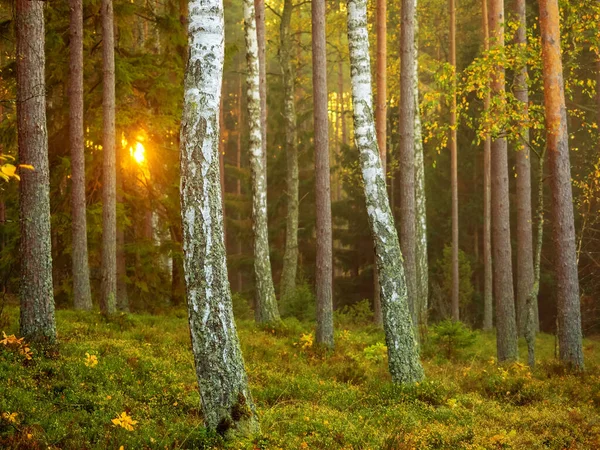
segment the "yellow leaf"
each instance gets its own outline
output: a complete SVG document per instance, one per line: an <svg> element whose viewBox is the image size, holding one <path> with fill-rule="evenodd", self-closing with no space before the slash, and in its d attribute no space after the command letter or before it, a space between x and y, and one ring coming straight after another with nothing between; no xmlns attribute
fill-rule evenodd
<svg viewBox="0 0 600 450"><path fill-rule="evenodd" d="M34 166L27 164L19 164L19 168L27 169L30 170L35 171Z"/></svg>

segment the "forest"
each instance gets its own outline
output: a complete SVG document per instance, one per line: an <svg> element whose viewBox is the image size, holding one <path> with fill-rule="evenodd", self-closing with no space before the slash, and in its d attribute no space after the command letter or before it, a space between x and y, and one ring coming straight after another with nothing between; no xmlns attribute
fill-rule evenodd
<svg viewBox="0 0 600 450"><path fill-rule="evenodd" d="M600 449L600 2L585 0L0 0L0 448L12 449L538 449Z"/></svg>

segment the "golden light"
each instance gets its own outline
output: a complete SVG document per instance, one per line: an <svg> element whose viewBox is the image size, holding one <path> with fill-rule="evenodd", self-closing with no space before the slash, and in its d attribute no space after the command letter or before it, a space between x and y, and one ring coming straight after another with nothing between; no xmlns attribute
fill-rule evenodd
<svg viewBox="0 0 600 450"><path fill-rule="evenodd" d="M132 158L139 164L143 164L145 161L145 148L142 143L138 141L137 143L136 141L135 147L130 147L129 151Z"/></svg>

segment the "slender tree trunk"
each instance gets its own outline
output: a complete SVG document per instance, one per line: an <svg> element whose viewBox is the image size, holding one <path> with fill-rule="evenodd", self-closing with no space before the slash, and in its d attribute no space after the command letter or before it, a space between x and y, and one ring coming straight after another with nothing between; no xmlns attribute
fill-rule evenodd
<svg viewBox="0 0 600 450"><path fill-rule="evenodd" d="M280 320L273 284L271 269L268 238L266 169L261 130L261 113L259 87L259 71L257 35L253 0L244 0L244 19L248 70L247 79L248 116L250 127L250 140L249 144L252 181L254 248L254 263L256 286L256 298L255 315L257 323L266 323Z"/></svg>
<svg viewBox="0 0 600 450"><path fill-rule="evenodd" d="M375 134L372 106L371 77L367 25L366 0L348 0L348 36L350 52L355 143L359 151L367 210L375 247L380 283L385 335L388 351L388 361L390 372L395 383L408 383L420 381L425 377L419 358L418 346L412 325L408 304L406 283L402 257L389 201Z"/></svg>
<svg viewBox="0 0 600 450"><path fill-rule="evenodd" d="M129 312L129 301L127 289L127 274L125 246L125 224L121 222L117 223L116 246L116 254L117 274L116 289L117 297L116 302L118 311ZM122 204L125 181L125 171L123 165L124 149L117 145L117 155L118 167L116 175L116 200L117 204Z"/></svg>
<svg viewBox="0 0 600 450"><path fill-rule="evenodd" d="M225 142L227 134L224 118L224 97L223 93L225 90L225 83L223 83L219 110L220 110L219 122L221 127L219 133L219 162L220 184L222 202L223 220L223 227L225 247L227 253L228 236L227 231L227 226L226 222L227 218L227 214L225 202L226 191L225 182L225 164L224 160L225 150Z"/></svg>
<svg viewBox="0 0 600 450"><path fill-rule="evenodd" d="M492 273L491 227L491 137L489 133L485 134L483 157L484 185L484 204L483 241L484 277L484 314L483 329L490 331L493 327L493 314ZM488 15L487 0L482 0L482 18L484 46L484 52L489 52L489 36ZM485 94L484 103L484 113L489 112L491 97L489 92Z"/></svg>
<svg viewBox="0 0 600 450"><path fill-rule="evenodd" d="M282 300L295 293L298 258L298 248L299 180L298 157L296 142L296 113L294 101L295 89L295 71L291 59L291 46L290 25L294 7L291 0L285 0L281 16L280 37L280 62L283 76L284 94L285 147L287 164L286 181L287 207L285 247L280 289L280 296Z"/></svg>
<svg viewBox="0 0 600 450"><path fill-rule="evenodd" d="M516 154L516 176L517 226L517 315L519 334L524 336L527 324L527 300L531 293L534 281L532 218L531 193L531 176L529 138L529 130L527 125L520 130L521 138L519 142ZM514 92L516 99L522 103L522 113L525 118L528 114L528 107L527 66L519 67L515 75ZM527 43L526 30L526 0L516 0L514 5L515 13L519 23L514 40L516 44L525 47Z"/></svg>
<svg viewBox="0 0 600 450"><path fill-rule="evenodd" d="M415 9L416 5L414 0L402 0L401 37L401 63L399 132L400 136L399 149L400 171L400 241L402 253L404 257L409 309L414 327L418 327L418 316L416 272L416 225L415 202L415 164L414 147L415 143L414 132L415 101L414 94L415 49L414 44L415 38L414 27Z"/></svg>
<svg viewBox="0 0 600 450"><path fill-rule="evenodd" d="M416 225L416 275L417 287L416 291L418 310L418 324L423 327L427 327L428 297L429 293L428 262L426 210L426 200L424 158L424 153L419 106L418 52L418 23L417 0L415 0L414 15L414 52L415 58L412 84L414 101L414 111L415 181L415 203Z"/></svg>
<svg viewBox="0 0 600 450"><path fill-rule="evenodd" d="M542 44L544 93L546 120L548 161L549 161L552 208L553 236L555 248L555 271L557 283L559 356L561 360L579 371L584 369L578 275L575 246L574 216L570 168L566 112L560 43L559 14L557 0L539 0Z"/></svg>
<svg viewBox="0 0 600 450"><path fill-rule="evenodd" d="M331 206L328 122L327 60L326 49L326 13L325 0L312 0L312 47L313 77L314 129L315 159L316 232L317 238L315 283L316 287L317 318L316 343L330 348L334 346L332 288L332 231Z"/></svg>
<svg viewBox="0 0 600 450"><path fill-rule="evenodd" d="M239 175L241 167L241 151L242 107L242 97L243 93L242 88L242 77L240 76L238 80L239 83L238 88L238 105L237 128L237 143L236 141L237 149L236 162L238 171L238 175L236 183L236 192L239 200L241 197L242 192L241 187L241 180ZM238 266L237 273L238 292L243 291L243 275L242 271ZM238 234L237 241L237 252L241 259L243 252L243 246L241 237ZM237 219L241 219L241 214L239 214Z"/></svg>
<svg viewBox="0 0 600 450"><path fill-rule="evenodd" d="M499 362L515 360L518 358L517 334L514 299L511 249L509 206L509 189L508 178L507 145L506 138L498 137L491 142L491 199L492 225L493 279L493 287L496 304L497 348ZM489 16L490 34L493 44L501 52L504 47L504 0L492 0L490 4ZM505 86L504 67L498 65L492 75L491 88L492 94L503 99L505 95Z"/></svg>
<svg viewBox="0 0 600 450"><path fill-rule="evenodd" d="M253 434L258 431L259 425L248 384L233 315L225 252L219 166L219 103L221 92L224 56L224 25L222 0L191 0L189 4L189 56L184 82L184 105L181 132L181 203L183 230L184 266L192 347L206 426L228 437Z"/></svg>
<svg viewBox="0 0 600 450"><path fill-rule="evenodd" d="M449 142L451 158L451 182L452 204L452 306L452 318L456 321L460 320L459 276L459 236L458 213L458 186L457 163L457 142L456 91L456 10L455 0L449 0L450 24L450 63L453 69L453 91L451 104L450 121L450 142Z"/></svg>
<svg viewBox="0 0 600 450"><path fill-rule="evenodd" d="M103 68L103 143L102 208L102 249L100 309L103 314L113 314L116 309L117 271L116 254L116 179L115 156L115 80L113 10L112 0L102 0Z"/></svg>
<svg viewBox="0 0 600 450"><path fill-rule="evenodd" d="M88 259L85 184L84 124L83 119L83 11L82 0L70 0L70 69L69 92L70 111L69 128L71 154L72 206L72 260L74 309L90 310L92 306Z"/></svg>
<svg viewBox="0 0 600 450"><path fill-rule="evenodd" d="M376 75L377 89L375 119L378 146L384 175L387 174L387 85L387 0L377 0L377 19L376 28L377 46ZM383 320L381 306L380 287L377 270L374 270L374 317L376 325L383 326Z"/></svg>
<svg viewBox="0 0 600 450"><path fill-rule="evenodd" d="M261 139L263 152L262 151L263 162L265 169L265 186L267 177L267 94L266 71L266 39L265 18L266 14L265 7L265 0L254 0L255 10L255 16L256 30L258 49L259 83L260 105L260 121L262 140Z"/></svg>
<svg viewBox="0 0 600 450"><path fill-rule="evenodd" d="M17 100L17 122L19 157L19 163L32 165L35 170L24 170L20 172L21 180L19 184L20 196L20 263L21 269L20 292L20 332L27 340L55 342L56 338L52 272L50 210L49 190L50 190L45 100L44 1L17 0L15 20L16 40Z"/></svg>

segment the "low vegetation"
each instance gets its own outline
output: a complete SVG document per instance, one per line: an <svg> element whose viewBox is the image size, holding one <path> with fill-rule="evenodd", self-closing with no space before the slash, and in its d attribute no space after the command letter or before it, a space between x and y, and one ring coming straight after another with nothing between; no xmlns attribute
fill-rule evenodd
<svg viewBox="0 0 600 450"><path fill-rule="evenodd" d="M175 310L164 316L123 314L107 320L98 313L57 312L60 345L54 348L35 348L13 336L18 330L18 308L7 307L2 322L5 335L0 342L0 448L17 449L176 449L221 448L266 449L338 448L355 449L600 449L600 409L599 342L591 338L583 342L588 372L584 375L566 374L554 361L554 337L542 333L538 338L539 366L532 372L520 363L500 367L490 355L495 354L495 336L474 331L472 338L462 330L435 327L422 346L427 382L403 387L392 386L387 368L383 333L372 326L351 324L352 310L337 318L336 352L326 353L314 347L311 324L288 318L277 328L258 328L249 320L240 320L238 327L248 372L261 421L262 435L252 441L224 443L220 437L204 430L185 312ZM462 343L449 355L447 349L447 339L459 339Z"/></svg>

